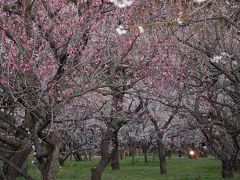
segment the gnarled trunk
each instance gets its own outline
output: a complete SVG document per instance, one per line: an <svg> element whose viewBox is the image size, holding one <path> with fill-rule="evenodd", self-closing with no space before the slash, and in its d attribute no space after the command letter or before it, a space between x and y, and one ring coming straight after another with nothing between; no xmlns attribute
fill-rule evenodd
<svg viewBox="0 0 240 180"><path fill-rule="evenodd" d="M163 134L160 130L158 126L157 121L152 118L151 119L151 120L153 123L155 130L157 133L158 138L157 143L158 155L160 163L160 173L161 175L165 175L167 174L166 155L165 151L165 147L163 143ZM168 120L167 123L170 123L174 115L171 115ZM163 125L167 127L167 124Z"/></svg>
<svg viewBox="0 0 240 180"><path fill-rule="evenodd" d="M40 170L41 176L41 180L54 180L56 178L57 164L58 166L60 152L59 151L60 147L60 143L56 143L54 149L51 154L47 159L45 162L42 158L41 160L37 162L38 169Z"/></svg>
<svg viewBox="0 0 240 180"><path fill-rule="evenodd" d="M234 164L231 160L227 161L223 161L222 159L222 178L233 178L233 166L234 168L233 164Z"/></svg>
<svg viewBox="0 0 240 180"><path fill-rule="evenodd" d="M104 136L101 141L100 146L101 159L98 165L97 166L92 168L91 175L91 180L101 180L101 177L104 170L111 160L112 156L112 155L116 150L114 147L111 154L109 151L109 145L112 139L113 135L113 130L109 128L110 129L107 129L104 135Z"/></svg>
<svg viewBox="0 0 240 180"><path fill-rule="evenodd" d="M101 177L104 170L106 166L107 166L111 159L109 156L103 156L100 161L98 165L97 166L92 168L92 175L91 180L101 180Z"/></svg>
<svg viewBox="0 0 240 180"><path fill-rule="evenodd" d="M15 152L11 157L10 159L12 163L13 163L18 167L21 169L22 168L24 163L25 163L26 160L27 162L27 158L31 150L32 149L28 148L26 149L25 143L21 149L25 149L23 150L18 151L20 152ZM4 174L6 178L6 180L15 180L17 178L18 174L18 173L13 167L8 164L5 164L4 167Z"/></svg>
<svg viewBox="0 0 240 180"><path fill-rule="evenodd" d="M4 167L4 172L6 180L16 180L18 174L16 170L7 164L3 165L7 167Z"/></svg>

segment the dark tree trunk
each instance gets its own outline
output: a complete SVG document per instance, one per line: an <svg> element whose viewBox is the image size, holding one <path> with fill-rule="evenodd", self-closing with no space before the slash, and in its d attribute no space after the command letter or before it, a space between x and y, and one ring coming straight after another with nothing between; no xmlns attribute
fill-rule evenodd
<svg viewBox="0 0 240 180"><path fill-rule="evenodd" d="M89 151L88 156L89 161L92 161L92 155L91 151Z"/></svg>
<svg viewBox="0 0 240 180"><path fill-rule="evenodd" d="M135 158L136 150L134 145L131 150L132 161L132 165L135 165Z"/></svg>
<svg viewBox="0 0 240 180"><path fill-rule="evenodd" d="M162 175L166 175L167 173L166 157L164 145L161 141L162 140L158 140L158 153L160 164L160 174Z"/></svg>
<svg viewBox="0 0 240 180"><path fill-rule="evenodd" d="M88 152L84 151L84 161L88 161L88 158L87 153Z"/></svg>
<svg viewBox="0 0 240 180"><path fill-rule="evenodd" d="M43 163L45 164L40 166L42 166L40 170L41 176L41 180L54 180L56 178L56 174L57 166L56 161L52 161L49 159L47 159L47 162Z"/></svg>
<svg viewBox="0 0 240 180"><path fill-rule="evenodd" d="M92 170L92 175L91 179L92 178L91 180L101 180L101 177L104 170L109 163L111 159L111 158L107 156L105 157L106 156L102 157L98 165L96 166L98 167L93 167Z"/></svg>
<svg viewBox="0 0 240 180"><path fill-rule="evenodd" d="M164 132L161 132L157 122L150 114L150 118L154 126L155 130L157 133L158 138L157 142L158 148L158 152L160 163L160 174L163 175L167 174L166 157L165 148L163 142L163 140ZM178 111L178 109L175 109L169 117L167 121L166 121L162 127L162 129L167 129L170 124L172 121L175 115Z"/></svg>
<svg viewBox="0 0 240 180"><path fill-rule="evenodd" d="M234 169L235 171L239 171L240 169L240 161L238 157L237 157L234 165Z"/></svg>
<svg viewBox="0 0 240 180"><path fill-rule="evenodd" d="M231 160L227 161L223 161L222 159L222 178L233 178L233 162Z"/></svg>
<svg viewBox="0 0 240 180"><path fill-rule="evenodd" d="M132 154L132 165L135 165L135 154Z"/></svg>
<svg viewBox="0 0 240 180"><path fill-rule="evenodd" d="M157 133L158 138L157 142L158 158L159 156L160 166L160 174L162 175L166 175L167 173L166 156L165 147L162 141L163 141L163 135L160 131L158 126L157 121L155 121L152 117L151 121L152 121L155 128L155 130ZM172 122L170 121L173 116L169 118L168 122Z"/></svg>
<svg viewBox="0 0 240 180"><path fill-rule="evenodd" d="M153 151L152 158L153 162L155 159L155 155Z"/></svg>
<svg viewBox="0 0 240 180"><path fill-rule="evenodd" d="M120 152L120 160L124 159L123 158L123 153L124 153L122 149Z"/></svg>
<svg viewBox="0 0 240 180"><path fill-rule="evenodd" d="M75 160L76 161L80 161L80 160L79 156L77 152L75 152L74 151L73 156Z"/></svg>
<svg viewBox="0 0 240 180"><path fill-rule="evenodd" d="M83 161L82 154L79 152L77 152L78 157L79 161Z"/></svg>
<svg viewBox="0 0 240 180"><path fill-rule="evenodd" d="M95 167L94 166L91 170L91 180L101 180L101 173L100 175L98 171L97 173L97 168Z"/></svg>
<svg viewBox="0 0 240 180"><path fill-rule="evenodd" d="M112 170L116 170L120 169L119 156L119 151L118 150L114 152L111 160L111 164Z"/></svg>
<svg viewBox="0 0 240 180"><path fill-rule="evenodd" d="M143 147L144 161L146 164L147 162L147 148L145 147Z"/></svg>
<svg viewBox="0 0 240 180"><path fill-rule="evenodd" d="M112 170L116 170L120 169L119 154L119 150L118 135L118 131L114 131L114 132L113 136L114 135L112 139L112 143L114 148L114 151L112 155L111 164Z"/></svg>
<svg viewBox="0 0 240 180"><path fill-rule="evenodd" d="M104 135L104 136L101 141L100 146L101 159L98 165L97 166L92 168L91 175L91 180L101 180L101 177L103 172L105 168L109 163L111 161L112 155L116 149L114 147L112 153L109 153L109 145L111 141L113 136L113 132L112 129L107 129Z"/></svg>
<svg viewBox="0 0 240 180"><path fill-rule="evenodd" d="M41 180L54 180L56 178L56 174L57 166L56 162L53 161L52 163L51 160L48 159L47 161L49 161L43 165L45 166L40 169L41 176Z"/></svg>
<svg viewBox="0 0 240 180"><path fill-rule="evenodd" d="M234 166L234 170L236 171L240 171L240 162L236 162L236 164Z"/></svg>
<svg viewBox="0 0 240 180"><path fill-rule="evenodd" d="M69 158L70 155L70 159L71 161L72 152L68 152L67 154L63 155L62 154L62 158L60 153L59 164L60 166L64 166L65 161Z"/></svg>
<svg viewBox="0 0 240 180"><path fill-rule="evenodd" d="M40 172L41 172L41 180L50 180L48 177L48 169L47 168L43 168Z"/></svg>
<svg viewBox="0 0 240 180"><path fill-rule="evenodd" d="M28 156L31 150L30 148L26 149L25 144L22 148L26 150L20 150L19 152L15 152L11 158L11 162L12 162L21 169L23 166L23 165L27 159ZM12 167L8 164L5 164L4 167L4 174L6 178L6 180L15 180L17 178L18 174L18 172Z"/></svg>
<svg viewBox="0 0 240 180"><path fill-rule="evenodd" d="M4 164L5 168L4 167L4 172L6 180L16 180L18 174L17 171L7 164Z"/></svg>
<svg viewBox="0 0 240 180"><path fill-rule="evenodd" d="M144 162L147 163L147 153L148 152L144 153Z"/></svg>
<svg viewBox="0 0 240 180"><path fill-rule="evenodd" d="M1 168L0 170L0 180L5 180L6 179L2 170Z"/></svg>
<svg viewBox="0 0 240 180"><path fill-rule="evenodd" d="M114 169L115 167L119 168L119 164L118 145L118 132L120 128L124 125L123 121L120 121L120 123L117 119L111 118L110 119L110 125L107 129L101 141L100 146L101 159L99 163L95 169L92 169L92 180L100 180L103 172L106 166L107 166L114 156ZM114 107L111 113L121 112L123 108L124 107L120 106L121 103L122 105L123 101L124 94L119 91L114 88L111 90L115 93L113 96L113 102L112 106ZM112 141L113 148L110 152L109 145Z"/></svg>
<svg viewBox="0 0 240 180"><path fill-rule="evenodd" d="M54 180L56 177L57 166L59 161L59 156L60 152L59 151L60 147L60 143L58 142L55 143L54 149L50 155L48 156L47 160L44 160L42 157L37 163L38 169L40 170L41 176L41 180Z"/></svg>
<svg viewBox="0 0 240 180"><path fill-rule="evenodd" d="M161 175L163 175L167 174L167 170L166 161L166 156L160 156L160 171Z"/></svg>
<svg viewBox="0 0 240 180"><path fill-rule="evenodd" d="M22 167L23 170L25 174L28 174L28 159L27 157Z"/></svg>

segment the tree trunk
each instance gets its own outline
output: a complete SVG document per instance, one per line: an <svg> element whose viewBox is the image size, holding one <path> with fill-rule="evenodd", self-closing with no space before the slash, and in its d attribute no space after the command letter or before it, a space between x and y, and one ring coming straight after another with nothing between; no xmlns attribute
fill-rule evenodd
<svg viewBox="0 0 240 180"><path fill-rule="evenodd" d="M41 172L41 180L50 180L48 177L48 169L47 168L43 168L40 172Z"/></svg>
<svg viewBox="0 0 240 180"><path fill-rule="evenodd" d="M9 167L7 171L5 173L6 180L16 180L18 174L16 170L11 167Z"/></svg>
<svg viewBox="0 0 240 180"><path fill-rule="evenodd" d="M123 160L123 153L124 153L122 149L120 152L120 160Z"/></svg>
<svg viewBox="0 0 240 180"><path fill-rule="evenodd" d="M153 150L152 158L153 162L155 159L155 155Z"/></svg>
<svg viewBox="0 0 240 180"><path fill-rule="evenodd" d="M161 141L162 140L158 140L158 153L160 164L160 174L162 175L166 175L167 173L166 158L165 150L164 145Z"/></svg>
<svg viewBox="0 0 240 180"><path fill-rule="evenodd" d="M109 154L109 147L110 141L111 141L113 136L113 132L112 129L107 129L103 137L102 138L100 145L100 147L101 159L99 163L96 167L92 168L91 175L91 180L101 180L101 177L103 172L105 168L109 163L111 161L112 155L116 149L114 147L111 154L110 152Z"/></svg>
<svg viewBox="0 0 240 180"><path fill-rule="evenodd" d="M240 171L240 164L239 160L237 160L234 166L234 170L236 171Z"/></svg>
<svg viewBox="0 0 240 180"><path fill-rule="evenodd" d="M60 143L58 142L57 141L51 154L47 159L45 162L42 158L41 161L37 163L38 169L40 170L41 176L41 180L54 180L56 177L57 166L59 161L60 149Z"/></svg>
<svg viewBox="0 0 240 180"><path fill-rule="evenodd" d="M167 174L166 158L166 156L160 156L159 161L160 159L160 171L161 175L163 175Z"/></svg>
<svg viewBox="0 0 240 180"><path fill-rule="evenodd" d="M111 164L112 170L116 170L120 169L119 156L119 151L117 151L119 150L115 151L113 155L111 160Z"/></svg>
<svg viewBox="0 0 240 180"><path fill-rule="evenodd" d="M10 157L11 161L12 162L21 169L25 161L26 161L29 154L31 150L31 148L28 148L26 149L25 143L24 146L18 151L20 152L16 152ZM17 178L18 174L18 172L12 167L8 164L5 164L4 167L4 174L6 178L6 180L15 180ZM25 149L26 150L21 150L21 149Z"/></svg>
<svg viewBox="0 0 240 180"><path fill-rule="evenodd" d="M91 151L89 151L88 156L89 161L92 161L92 155Z"/></svg>
<svg viewBox="0 0 240 180"><path fill-rule="evenodd" d="M158 138L157 141L157 145L158 153L160 164L160 174L162 175L166 175L167 173L166 159L166 155L165 148L163 142L163 135L164 135L160 130L158 126L157 121L152 118L151 119L151 120L153 123L155 130L157 133ZM167 122L166 122L164 126L166 126L166 128L169 123L170 123L174 116L174 114L172 114L169 118Z"/></svg>
<svg viewBox="0 0 240 180"><path fill-rule="evenodd" d="M17 171L7 164L4 164L4 166L9 166L7 167L6 168L4 171L5 176L6 180L16 180L18 174Z"/></svg>
<svg viewBox="0 0 240 180"><path fill-rule="evenodd" d="M101 180L101 173L100 175L98 171L97 173L97 168L95 167L94 166L91 170L91 180Z"/></svg>
<svg viewBox="0 0 240 180"><path fill-rule="evenodd" d="M223 161L222 159L222 178L233 178L233 162L231 160L227 161Z"/></svg>
<svg viewBox="0 0 240 180"><path fill-rule="evenodd" d="M147 148L145 147L143 147L144 161L146 164L147 162Z"/></svg>
<svg viewBox="0 0 240 180"><path fill-rule="evenodd" d="M84 152L84 161L88 161L88 158L86 150Z"/></svg>
<svg viewBox="0 0 240 180"><path fill-rule="evenodd" d="M2 170L1 168L0 170L0 180L5 180L6 179Z"/></svg>
<svg viewBox="0 0 240 180"><path fill-rule="evenodd" d="M135 165L135 152L136 154L135 146L133 146L131 150L132 152L131 151L132 159L132 165Z"/></svg>
<svg viewBox="0 0 240 180"><path fill-rule="evenodd" d="M234 168L235 171L239 171L240 169L240 162L239 155L238 155L235 161Z"/></svg>
<svg viewBox="0 0 240 180"><path fill-rule="evenodd" d="M119 149L118 136L118 132L119 131L115 130L113 135L114 135L112 139L112 143L114 148L114 151L112 155L111 164L112 170L116 170L120 169L119 156Z"/></svg>
<svg viewBox="0 0 240 180"><path fill-rule="evenodd" d="M22 168L25 174L28 174L28 158L26 158L25 162L23 164Z"/></svg>
<svg viewBox="0 0 240 180"><path fill-rule="evenodd" d="M132 154L132 165L135 165L135 154Z"/></svg>
<svg viewBox="0 0 240 180"><path fill-rule="evenodd" d="M101 177L103 172L105 168L109 163L111 159L111 158L107 156L105 157L106 156L102 157L98 165L96 166L98 167L93 167L92 170L92 175L91 179L92 178L91 180L101 180Z"/></svg>

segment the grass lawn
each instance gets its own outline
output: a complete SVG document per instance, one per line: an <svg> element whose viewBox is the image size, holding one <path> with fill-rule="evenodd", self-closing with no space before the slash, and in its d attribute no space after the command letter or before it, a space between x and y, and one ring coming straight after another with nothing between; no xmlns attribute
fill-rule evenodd
<svg viewBox="0 0 240 180"><path fill-rule="evenodd" d="M180 159L174 156L169 160L167 164L168 170L168 176L160 176L159 169L159 163L156 156L156 160L152 160L152 157L149 156L149 161L146 163L144 163L144 157L140 156L135 158L135 165L132 165L132 161L131 157L124 158L121 162L121 166L119 171L113 171L108 166L103 175L102 179L105 180L159 180L157 179L166 180L217 180L221 179L221 166L220 161L213 158L209 158L189 159L182 158ZM99 162L99 157L95 157L92 162L85 162L67 161L63 169L58 171L57 176L57 180L90 180L90 169ZM39 177L39 173L35 167L31 163L29 157L29 172L36 180L40 179ZM234 180L240 180L240 172L236 173ZM24 178L18 178L19 180Z"/></svg>

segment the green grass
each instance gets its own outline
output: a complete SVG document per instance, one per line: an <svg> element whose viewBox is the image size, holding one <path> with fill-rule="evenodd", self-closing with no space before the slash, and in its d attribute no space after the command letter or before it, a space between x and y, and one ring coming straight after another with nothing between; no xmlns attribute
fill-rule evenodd
<svg viewBox="0 0 240 180"><path fill-rule="evenodd" d="M196 180L194 179L203 180L217 180L221 179L221 166L220 161L213 158L208 158L190 159L180 158L174 157L167 162L168 171L168 175L164 176L160 176L159 169L159 164L158 160L152 160L152 157L149 156L149 160L146 164L143 158L143 156L135 157L135 165L132 165L132 161L131 157L125 158L121 161L121 169L117 171L112 171L109 165L106 169L102 178L104 180L167 180ZM90 180L90 169L99 162L99 157L95 157L93 161L89 162L80 162L72 161L68 160L62 170L59 169L57 175L57 180ZM30 174L35 178L33 179L39 180L39 173L35 167L31 163L29 157L29 170ZM233 174L235 175L234 180L240 179L240 172ZM20 180L21 178L17 178Z"/></svg>

